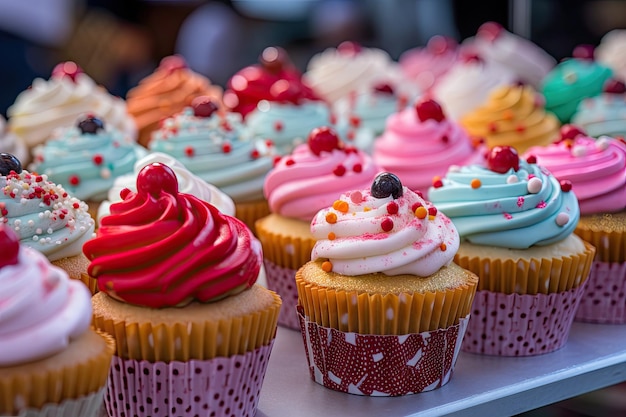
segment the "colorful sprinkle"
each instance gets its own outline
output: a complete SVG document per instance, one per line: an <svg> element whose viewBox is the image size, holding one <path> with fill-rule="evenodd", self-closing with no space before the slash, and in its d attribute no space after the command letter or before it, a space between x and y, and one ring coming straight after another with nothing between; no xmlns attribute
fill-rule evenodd
<svg viewBox="0 0 626 417"><path fill-rule="evenodd" d="M387 217L383 219L381 223L381 227L383 231L388 232L392 230L394 225L393 221L391 218Z"/></svg>
<svg viewBox="0 0 626 417"><path fill-rule="evenodd" d="M250 156L253 159L258 159L260 155L260 152L256 149L255 149L251 151Z"/></svg>
<svg viewBox="0 0 626 417"><path fill-rule="evenodd" d="M534 177L529 180L527 185L527 189L529 193L534 194L538 193L541 189L542 187L542 180L536 177Z"/></svg>
<svg viewBox="0 0 626 417"><path fill-rule="evenodd" d="M350 198L353 203L358 204L362 202L363 201L363 197L361 192L359 191L354 191L350 194Z"/></svg>
<svg viewBox="0 0 626 417"><path fill-rule="evenodd" d="M540 209L542 209L546 207L547 206L546 202L542 200L543 201L541 201L537 204L535 208Z"/></svg>
<svg viewBox="0 0 626 417"><path fill-rule="evenodd" d="M440 247L441 251L446 251L447 247L448 246L444 243L441 243Z"/></svg>
<svg viewBox="0 0 626 417"><path fill-rule="evenodd" d="M227 142L222 144L222 152L225 153L230 153L232 149L232 147L230 143Z"/></svg>
<svg viewBox="0 0 626 417"><path fill-rule="evenodd" d="M414 210L414 212L416 217L420 219L424 219L428 215L428 211L425 207L421 206Z"/></svg>
<svg viewBox="0 0 626 417"><path fill-rule="evenodd" d="M103 156L99 154L97 154L93 156L92 160L95 165L101 165L103 162Z"/></svg>
<svg viewBox="0 0 626 417"><path fill-rule="evenodd" d="M359 163L355 163L353 167L353 172L357 173L361 173L362 171L362 165Z"/></svg>
<svg viewBox="0 0 626 417"><path fill-rule="evenodd" d="M504 219L510 220L514 217L510 214L506 212L504 212L503 215L506 218Z"/></svg>
<svg viewBox="0 0 626 417"><path fill-rule="evenodd" d="M331 212L330 212L326 214L325 219L328 223L333 224L335 224L337 220L337 216L335 213Z"/></svg>
<svg viewBox="0 0 626 417"><path fill-rule="evenodd" d="M68 183L73 186L76 186L80 184L80 179L78 175L71 175L68 179Z"/></svg>
<svg viewBox="0 0 626 417"><path fill-rule="evenodd" d="M526 129L526 127L522 124L518 124L516 127L516 131L519 133L523 133Z"/></svg>
<svg viewBox="0 0 626 417"><path fill-rule="evenodd" d="M537 159L535 155L529 155L526 160L527 163L531 164L535 164L537 163Z"/></svg>
<svg viewBox="0 0 626 417"><path fill-rule="evenodd" d="M335 240L336 238L336 236L334 232L329 232L327 236L328 240Z"/></svg>
<svg viewBox="0 0 626 417"><path fill-rule="evenodd" d="M333 203L332 208L342 213L347 213L349 209L349 206L347 202L342 200L337 200Z"/></svg>
<svg viewBox="0 0 626 417"><path fill-rule="evenodd" d="M513 120L514 116L514 115L513 111L507 109L503 112L502 117L506 120Z"/></svg>
<svg viewBox="0 0 626 417"><path fill-rule="evenodd" d="M436 216L436 215L438 211L436 207L434 206L432 206L428 208L428 215L431 216Z"/></svg>
<svg viewBox="0 0 626 417"><path fill-rule="evenodd" d="M278 132L281 132L283 129L283 123L280 121L275 121L274 124L274 130Z"/></svg>
<svg viewBox="0 0 626 417"><path fill-rule="evenodd" d="M512 184L520 182L516 175L511 175L509 176L508 176L506 181L507 183L508 184Z"/></svg>
<svg viewBox="0 0 626 417"><path fill-rule="evenodd" d="M476 189L480 188L481 186L482 185L480 180L476 178L474 179L472 179L470 183L471 187L471 188Z"/></svg>
<svg viewBox="0 0 626 417"><path fill-rule="evenodd" d="M561 189L563 192L567 192L571 191L572 187L572 185L571 181L567 180L560 180L560 185Z"/></svg>
<svg viewBox="0 0 626 417"><path fill-rule="evenodd" d="M322 264L322 270L326 272L331 272L332 270L333 265L332 264L330 261L324 261Z"/></svg>
<svg viewBox="0 0 626 417"><path fill-rule="evenodd" d="M353 116L355 115L351 116L349 121L351 126L357 128L360 126L361 120L358 116Z"/></svg>
<svg viewBox="0 0 626 417"><path fill-rule="evenodd" d="M387 204L387 210L388 214L392 214L391 215L399 213L398 212L399 208L398 204L394 201L392 201Z"/></svg>
<svg viewBox="0 0 626 417"><path fill-rule="evenodd" d="M295 161L292 159L290 158L286 160L285 163L286 166L291 166L295 164Z"/></svg>
<svg viewBox="0 0 626 417"><path fill-rule="evenodd" d="M442 183L441 177L437 176L436 175L433 179L432 184L434 188L439 188L443 187L443 181Z"/></svg>
<svg viewBox="0 0 626 417"><path fill-rule="evenodd" d="M562 212L558 214L556 218L556 224L561 227L565 225L569 222L570 216L566 213Z"/></svg>

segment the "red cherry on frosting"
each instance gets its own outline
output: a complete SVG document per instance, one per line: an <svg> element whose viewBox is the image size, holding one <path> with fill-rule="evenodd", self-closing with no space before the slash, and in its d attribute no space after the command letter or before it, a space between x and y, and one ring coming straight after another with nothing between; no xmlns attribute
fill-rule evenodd
<svg viewBox="0 0 626 417"><path fill-rule="evenodd" d="M283 48L277 47L268 47L263 50L259 58L259 61L264 68L268 71L275 74L279 73L281 70L289 64L289 60L288 56L286 52Z"/></svg>
<svg viewBox="0 0 626 417"><path fill-rule="evenodd" d="M492 21L484 23L480 26L476 34L480 37L493 42L495 40L503 33L504 29L500 24Z"/></svg>
<svg viewBox="0 0 626 417"><path fill-rule="evenodd" d="M9 265L13 265L18 263L19 246L19 239L17 235L10 227L0 226L0 248L3 248L0 252L0 268Z"/></svg>
<svg viewBox="0 0 626 417"><path fill-rule="evenodd" d="M519 157L516 149L510 146L496 146L492 148L487 156L487 167L492 171L504 174L508 172L511 168L515 171L519 170Z"/></svg>
<svg viewBox="0 0 626 417"><path fill-rule="evenodd" d="M393 87L388 83L382 83L376 84L373 88L375 92L383 93L391 95L395 94L394 93Z"/></svg>
<svg viewBox="0 0 626 417"><path fill-rule="evenodd" d="M160 62L159 68L166 71L171 72L178 70L187 68L186 62L182 56L176 55L172 55L163 58Z"/></svg>
<svg viewBox="0 0 626 417"><path fill-rule="evenodd" d="M607 93L614 94L622 94L626 93L626 84L616 79L612 78L610 78L610 79L606 81L603 87L603 91Z"/></svg>
<svg viewBox="0 0 626 417"><path fill-rule="evenodd" d="M356 42L352 41L344 41L338 45L337 50L340 54L348 56L353 56L358 54L362 49L361 45Z"/></svg>
<svg viewBox="0 0 626 417"><path fill-rule="evenodd" d="M206 96L198 96L192 100L191 106L192 106L194 113L195 117L202 117L207 118L209 117L218 110L217 105L212 101L210 97Z"/></svg>
<svg viewBox="0 0 626 417"><path fill-rule="evenodd" d="M153 163L142 168L137 177L137 188L140 193L146 193L151 195L154 197L158 197L161 191L174 195L178 194L178 185L176 175L170 167L161 163Z"/></svg>
<svg viewBox="0 0 626 417"><path fill-rule="evenodd" d="M437 102L428 98L426 98L421 100L416 103L415 107L419 120L423 122L430 119L434 120L438 122L445 120L445 116L442 108Z"/></svg>
<svg viewBox="0 0 626 417"><path fill-rule="evenodd" d="M77 76L84 72L76 63L71 61L60 63L55 66L52 72L52 78L61 78L66 77L70 78L74 82L76 82Z"/></svg>
<svg viewBox="0 0 626 417"><path fill-rule="evenodd" d="M561 140L575 139L577 136L586 134L582 129L577 126L570 124L564 124L560 129L560 140L563 141Z"/></svg>
<svg viewBox="0 0 626 417"><path fill-rule="evenodd" d="M582 44L575 47L571 55L575 58L585 60L591 60L591 62L594 58L594 46L589 44Z"/></svg>
<svg viewBox="0 0 626 417"><path fill-rule="evenodd" d="M314 155L319 156L322 151L331 152L335 149L339 149L340 141L336 132L331 128L327 126L313 128L308 137L308 144L311 151Z"/></svg>

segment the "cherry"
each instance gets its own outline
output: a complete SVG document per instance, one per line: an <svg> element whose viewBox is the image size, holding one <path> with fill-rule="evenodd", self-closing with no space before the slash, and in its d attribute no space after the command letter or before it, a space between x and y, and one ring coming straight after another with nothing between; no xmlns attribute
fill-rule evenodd
<svg viewBox="0 0 626 417"><path fill-rule="evenodd" d="M445 53L450 50L454 50L456 47L456 42L454 39L450 38L440 35L436 35L431 37L427 43L426 47L428 51L435 55L440 55Z"/></svg>
<svg viewBox="0 0 626 417"><path fill-rule="evenodd" d="M264 68L270 73L277 74L286 67L290 64L288 56L286 52L283 48L277 47L266 47L262 52L259 61Z"/></svg>
<svg viewBox="0 0 626 417"><path fill-rule="evenodd" d="M178 70L187 68L186 62L182 56L178 55L172 55L163 58L160 62L159 68L170 73Z"/></svg>
<svg viewBox="0 0 626 417"><path fill-rule="evenodd" d="M582 130L582 129L577 126L570 124L564 124L560 129L560 141L564 140L573 139L580 135L586 135L585 131Z"/></svg>
<svg viewBox="0 0 626 417"><path fill-rule="evenodd" d="M209 117L218 110L217 105L212 101L210 97L206 96L198 96L192 100L191 105L193 109L195 117L200 117L207 118Z"/></svg>
<svg viewBox="0 0 626 417"><path fill-rule="evenodd" d="M18 174L22 172L22 168L21 163L18 158L11 154L7 153L0 153L0 175L5 176L9 175L13 171Z"/></svg>
<svg viewBox="0 0 626 417"><path fill-rule="evenodd" d="M428 98L424 98L417 102L415 106L416 111L418 119L423 122L430 119L434 120L438 122L445 120L445 116L441 107L437 102L433 100Z"/></svg>
<svg viewBox="0 0 626 417"><path fill-rule="evenodd" d="M492 42L496 40L504 31L504 28L500 24L496 22L491 21L485 23L480 26L477 32L478 36Z"/></svg>
<svg viewBox="0 0 626 417"><path fill-rule="evenodd" d="M350 41L344 41L338 45L337 50L340 54L348 56L354 56L361 52L362 48L361 45L356 42Z"/></svg>
<svg viewBox="0 0 626 417"><path fill-rule="evenodd" d="M519 171L519 157L516 149L510 146L496 146L492 148L487 156L487 167L492 171L503 174L508 172L511 168L515 171Z"/></svg>
<svg viewBox="0 0 626 417"><path fill-rule="evenodd" d="M290 81L285 79L280 79L272 84L269 90L270 95L275 101L282 102L291 102L296 103L301 95L302 91L301 85L299 83Z"/></svg>
<svg viewBox="0 0 626 417"><path fill-rule="evenodd" d="M580 44L573 49L572 55L574 58L593 61L594 57L594 46L589 44Z"/></svg>
<svg viewBox="0 0 626 417"><path fill-rule="evenodd" d="M64 77L68 77L74 82L76 83L78 75L83 73L83 71L76 63L71 61L60 63L55 66L52 72L52 77L60 79Z"/></svg>
<svg viewBox="0 0 626 417"><path fill-rule="evenodd" d="M93 115L88 115L79 121L77 125L82 134L97 134L100 130L104 130L104 125L101 119L98 118Z"/></svg>
<svg viewBox="0 0 626 417"><path fill-rule="evenodd" d="M168 166L161 163L155 162L144 167L139 173L137 177L137 188L139 192L149 194L154 197L158 197L162 190L175 196L178 192L178 184L176 176L172 169Z"/></svg>
<svg viewBox="0 0 626 417"><path fill-rule="evenodd" d="M386 94L393 95L394 93L393 87L389 84L387 83L379 83L373 86L373 88L375 92L385 93Z"/></svg>
<svg viewBox="0 0 626 417"><path fill-rule="evenodd" d="M372 184L371 189L371 195L376 198L386 198L391 195L395 200L403 195L403 187L399 178L394 174L388 172L384 172L377 175Z"/></svg>
<svg viewBox="0 0 626 417"><path fill-rule="evenodd" d="M626 93L626 84L616 79L612 78L610 78L610 79L606 81L603 87L603 91L607 93L614 94L622 94Z"/></svg>
<svg viewBox="0 0 626 417"><path fill-rule="evenodd" d="M340 143L341 143L337 134L333 129L327 126L313 128L308 137L308 144L311 151L314 155L319 156L322 151L331 152L335 149L340 149Z"/></svg>
<svg viewBox="0 0 626 417"><path fill-rule="evenodd" d="M0 226L0 246L2 249L0 252L0 268L9 265L13 265L18 263L19 246L19 239L17 235L11 228L4 226Z"/></svg>

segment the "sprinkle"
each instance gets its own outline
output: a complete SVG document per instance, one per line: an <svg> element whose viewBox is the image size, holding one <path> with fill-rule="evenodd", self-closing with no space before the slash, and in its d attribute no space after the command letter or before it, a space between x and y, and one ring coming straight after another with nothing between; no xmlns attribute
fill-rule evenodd
<svg viewBox="0 0 626 417"><path fill-rule="evenodd" d="M504 212L503 215L506 218L504 219L510 220L514 217L511 214Z"/></svg>
<svg viewBox="0 0 626 417"><path fill-rule="evenodd" d="M383 231L388 232L392 230L394 225L393 221L391 218L387 217L383 219L381 223L381 227Z"/></svg>
<svg viewBox="0 0 626 417"><path fill-rule="evenodd" d="M506 181L508 185L509 184L513 184L519 182L519 180L516 175L511 175L509 176L508 176Z"/></svg>
<svg viewBox="0 0 626 417"><path fill-rule="evenodd" d="M286 160L285 163L286 166L290 166L295 164L295 161L292 159L290 158Z"/></svg>
<svg viewBox="0 0 626 417"><path fill-rule="evenodd" d="M273 147L274 145L273 141L270 139L266 139L265 141L265 145L268 147Z"/></svg>
<svg viewBox="0 0 626 417"><path fill-rule="evenodd" d="M420 202L417 202L413 204L411 208L411 209L414 213L418 207L422 207L424 205Z"/></svg>
<svg viewBox="0 0 626 417"><path fill-rule="evenodd" d="M333 170L333 174L340 177L341 176L343 176L346 172L346 168L342 165L340 164Z"/></svg>
<svg viewBox="0 0 626 417"><path fill-rule="evenodd" d="M353 141L355 138L355 132L351 130L346 133L346 137L349 141Z"/></svg>
<svg viewBox="0 0 626 417"><path fill-rule="evenodd" d="M595 142L595 145L598 150L602 151L606 150L609 146L610 144L610 139L605 136L601 136L603 137L599 137Z"/></svg>
<svg viewBox="0 0 626 417"><path fill-rule="evenodd" d="M433 177L432 184L434 188L439 188L443 187L443 183L441 179L442 178L438 176L434 176L436 177Z"/></svg>
<svg viewBox="0 0 626 417"><path fill-rule="evenodd" d="M252 159L256 159L259 158L260 154L258 150L256 149L255 149L251 151L250 156Z"/></svg>
<svg viewBox="0 0 626 417"><path fill-rule="evenodd" d="M371 211L371 208L366 206L366 207L363 208L363 211L366 212L367 212Z"/></svg>
<svg viewBox="0 0 626 417"><path fill-rule="evenodd" d="M558 214L556 218L556 223L557 225L562 227L568 223L570 218L568 214L563 212L562 212Z"/></svg>
<svg viewBox="0 0 626 417"><path fill-rule="evenodd" d="M283 126L284 127L282 122L277 120L277 121L274 122L274 130L278 132L281 132L283 130Z"/></svg>
<svg viewBox="0 0 626 417"><path fill-rule="evenodd" d="M432 206L428 208L428 212L429 216L436 216L436 215L438 211L436 207L434 206Z"/></svg>
<svg viewBox="0 0 626 417"><path fill-rule="evenodd" d="M357 116L353 116L355 115L351 116L349 121L351 126L358 128L361 122L361 119Z"/></svg>
<svg viewBox="0 0 626 417"><path fill-rule="evenodd" d="M337 123L337 116L333 113L331 113L329 118L329 122L334 125Z"/></svg>
<svg viewBox="0 0 626 417"><path fill-rule="evenodd" d="M331 212L330 212L326 214L325 219L328 223L333 224L335 224L337 220L337 216L335 213Z"/></svg>
<svg viewBox="0 0 626 417"><path fill-rule="evenodd" d="M526 160L527 163L531 164L535 164L537 163L537 159L535 155L529 155Z"/></svg>
<svg viewBox="0 0 626 417"><path fill-rule="evenodd" d="M282 158L282 157L278 155L274 157L273 161L273 165L275 166L279 163Z"/></svg>
<svg viewBox="0 0 626 417"><path fill-rule="evenodd" d="M194 147L188 146L186 148L185 146L184 152L187 157L193 157L195 153Z"/></svg>
<svg viewBox="0 0 626 417"><path fill-rule="evenodd" d="M39 175L35 177L35 182L42 182L43 180L42 176L39 176Z"/></svg>
<svg viewBox="0 0 626 417"><path fill-rule="evenodd" d="M414 210L414 212L416 217L420 219L425 219L428 214L428 212L426 208L422 206L421 206Z"/></svg>
<svg viewBox="0 0 626 417"><path fill-rule="evenodd" d="M222 144L222 152L225 153L229 153L232 149L232 147L230 143L226 142Z"/></svg>
<svg viewBox="0 0 626 417"><path fill-rule="evenodd" d="M571 150L571 154L575 157L582 157L586 155L587 151L587 150L584 146L580 145L574 145Z"/></svg>
<svg viewBox="0 0 626 417"><path fill-rule="evenodd" d="M333 203L332 208L342 213L347 213L349 209L349 207L348 203L342 200L337 200Z"/></svg>
<svg viewBox="0 0 626 417"><path fill-rule="evenodd" d="M80 179L78 175L71 175L68 179L68 183L73 186L75 186L79 185L80 181Z"/></svg>
<svg viewBox="0 0 626 417"><path fill-rule="evenodd" d="M506 120L511 120L514 118L514 114L513 111L507 109L503 112L502 117Z"/></svg>
<svg viewBox="0 0 626 417"><path fill-rule="evenodd" d="M571 181L567 180L560 180L560 185L561 189L563 192L567 192L571 191L572 187L572 185Z"/></svg>
<svg viewBox="0 0 626 417"><path fill-rule="evenodd" d="M521 123L516 126L516 131L520 133L523 133L526 129L526 127L522 124Z"/></svg>
<svg viewBox="0 0 626 417"><path fill-rule="evenodd" d="M536 177L534 177L529 180L527 185L527 189L529 193L534 194L538 193L541 189L542 187L542 180Z"/></svg>
<svg viewBox="0 0 626 417"><path fill-rule="evenodd" d="M79 209L80 206L79 203L75 202L76 203L72 203L74 204L72 205L74 209Z"/></svg>
<svg viewBox="0 0 626 417"><path fill-rule="evenodd" d="M440 247L441 251L446 251L447 247L448 246L444 243L441 243Z"/></svg>
<svg viewBox="0 0 626 417"><path fill-rule="evenodd" d="M449 138L448 136L444 134L441 138L441 140L443 143L447 143L449 142Z"/></svg>
<svg viewBox="0 0 626 417"><path fill-rule="evenodd" d="M332 270L332 266L333 266L331 262L329 261L324 261L322 264L322 270L326 272L331 272Z"/></svg>
<svg viewBox="0 0 626 417"><path fill-rule="evenodd" d="M476 178L471 180L470 184L473 189L477 189L481 187L481 181L478 179Z"/></svg>
<svg viewBox="0 0 626 417"><path fill-rule="evenodd" d="M93 156L92 160L95 165L101 165L103 162L103 156L99 154L97 154Z"/></svg>
<svg viewBox="0 0 626 417"><path fill-rule="evenodd" d="M102 170L101 168L100 174L101 178L105 179L109 179L111 176L111 170L107 168L103 168Z"/></svg>
<svg viewBox="0 0 626 417"><path fill-rule="evenodd" d="M336 236L334 232L329 232L327 236L328 240L335 240Z"/></svg>
<svg viewBox="0 0 626 417"><path fill-rule="evenodd" d="M359 163L355 163L353 167L353 171L356 173L358 173L362 172L362 165Z"/></svg>
<svg viewBox="0 0 626 417"><path fill-rule="evenodd" d="M363 197L361 192L359 191L355 191L350 194L350 198L353 203L358 204L362 202L363 201Z"/></svg>
<svg viewBox="0 0 626 417"><path fill-rule="evenodd" d="M394 201L390 201L386 206L388 214L392 214L390 215L397 214L399 209L399 208L398 204Z"/></svg>
<svg viewBox="0 0 626 417"><path fill-rule="evenodd" d="M541 201L537 204L535 208L540 209L542 209L546 207L547 206L545 202L545 201L541 200L543 201Z"/></svg>
<svg viewBox="0 0 626 417"><path fill-rule="evenodd" d="M524 204L525 200L524 197L520 196L519 196L517 200L517 205L520 209Z"/></svg>

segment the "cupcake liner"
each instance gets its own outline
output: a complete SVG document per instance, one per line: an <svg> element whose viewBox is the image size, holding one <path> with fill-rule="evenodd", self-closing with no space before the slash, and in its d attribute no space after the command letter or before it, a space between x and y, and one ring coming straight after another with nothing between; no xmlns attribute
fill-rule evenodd
<svg viewBox="0 0 626 417"><path fill-rule="evenodd" d="M578 236L585 241L588 242L596 248L596 260L604 262L626 262L626 233L619 230L606 230L600 227L596 228L590 220L585 221L585 218L582 218L574 232Z"/></svg>
<svg viewBox="0 0 626 417"><path fill-rule="evenodd" d="M264 257L275 264L285 268L296 270L310 260L311 256L311 252L316 242L309 230L308 223L285 218L285 225L284 229L279 230L267 228L262 218L261 221L256 223L256 232L258 237L262 244ZM301 223L306 226L306 233L296 234L290 226L295 223L299 224Z"/></svg>
<svg viewBox="0 0 626 417"><path fill-rule="evenodd" d="M342 392L367 396L399 396L433 390L444 385L450 380L459 352L469 317L461 318L458 324L442 329L425 332L400 335L375 335L346 332L322 326L304 316L302 306L298 310L303 340L311 378L317 383L331 389Z"/></svg>
<svg viewBox="0 0 626 417"><path fill-rule="evenodd" d="M626 323L626 262L602 262L594 261L592 265L586 289L575 315L575 320L585 322L611 324L622 324Z"/></svg>
<svg viewBox="0 0 626 417"><path fill-rule="evenodd" d="M551 352L560 348L566 343L576 311L585 289L585 284L570 290L558 293L529 295L506 294L482 290L477 291L472 308L472 314L462 346L462 351L487 355L508 356L533 356Z"/></svg>
<svg viewBox="0 0 626 417"><path fill-rule="evenodd" d="M103 399L105 390L104 387L96 392L80 398L64 400L59 404L46 404L40 409L26 409L17 414L12 415L16 417L99 417L106 416L103 412Z"/></svg>
<svg viewBox="0 0 626 417"><path fill-rule="evenodd" d="M595 252L595 248L585 241L585 251L579 254L557 258L527 259L496 259L464 256L458 253L454 260L458 265L473 272L479 276L479 285L477 289L508 294L548 294L566 291L580 286L587 278Z"/></svg>
<svg viewBox="0 0 626 417"><path fill-rule="evenodd" d="M264 264L266 272L267 284L268 288L278 293L281 297L283 304L278 317L278 324L284 327L297 330L301 328L298 317L295 312L295 308L298 303L298 295L296 287L295 278L296 271L292 269L279 266L264 258Z"/></svg>
<svg viewBox="0 0 626 417"><path fill-rule="evenodd" d="M264 199L259 201L243 202L235 203L235 217L244 222L252 232L256 234L255 221L269 214L270 212L267 201Z"/></svg>
<svg viewBox="0 0 626 417"><path fill-rule="evenodd" d="M124 359L114 356L110 371L105 398L105 405L109 416L119 416L123 411L126 416L151 417L208 415L225 416L254 416L258 405L259 395L273 344L273 340L269 343L245 354L228 357L219 357L208 360L199 360L163 362L153 362Z"/></svg>
<svg viewBox="0 0 626 417"><path fill-rule="evenodd" d="M80 277L80 281L84 283L90 291L92 295L92 296L99 292L97 281L97 279L93 278L86 273L82 273Z"/></svg>

